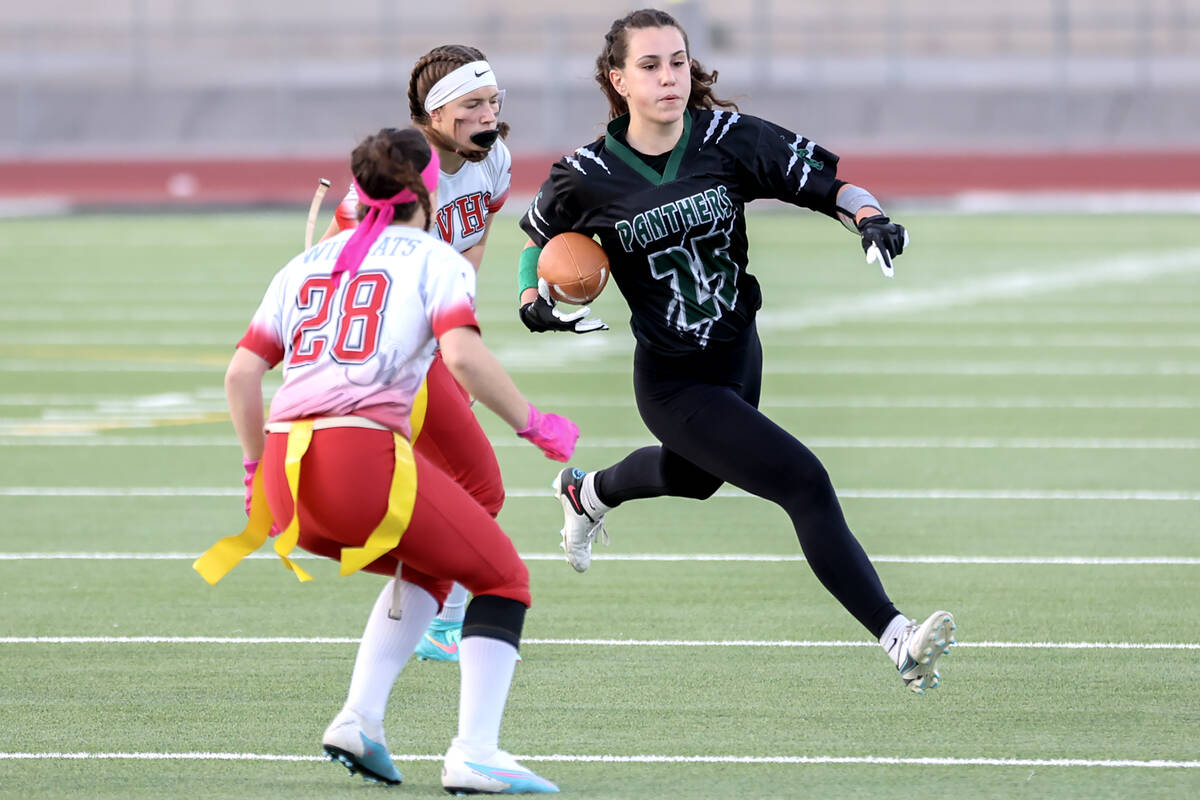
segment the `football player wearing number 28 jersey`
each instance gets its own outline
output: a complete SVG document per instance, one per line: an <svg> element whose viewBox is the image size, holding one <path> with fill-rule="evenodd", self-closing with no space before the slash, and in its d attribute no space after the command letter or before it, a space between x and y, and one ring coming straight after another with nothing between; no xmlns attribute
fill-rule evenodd
<svg viewBox="0 0 1200 800"><path fill-rule="evenodd" d="M937 662L953 642L954 621L950 613L940 610L919 622L897 612L864 550L850 531L826 470L810 449L759 411L763 356L754 320L763 298L757 279L749 273L744 204L758 198L774 198L836 218L860 236L864 250L889 275L908 238L904 228L883 215L879 203L867 190L837 179L838 156L799 134L739 111L712 93L714 77L689 56L686 34L670 14L647 8L613 22L594 75L609 101L611 119L604 137L558 160L520 223L531 239L520 259L521 319L532 331L565 330L584 332L585 317L564 317L538 282L535 267L539 250L554 235L571 230L598 238L609 257L612 277L629 306L636 345L633 364L635 397L642 420L661 444L636 450L617 463L599 471L563 470L553 484L564 510L563 544L568 560L578 572L588 569L594 539L606 536L604 514L629 500L665 496L707 499L725 482L780 505L788 513L809 566L827 589L884 646L909 690L921 693L938 685Z"/></svg>
<svg viewBox="0 0 1200 800"><path fill-rule="evenodd" d="M466 611L460 648L459 727L443 762L442 785L453 793L557 792L557 786L526 769L499 747L498 736L530 596L528 570L491 513L435 462L413 448L413 406L437 347L451 376L550 458L567 461L579 432L568 419L534 409L482 343L474 309L475 270L459 252L428 233L437 197L439 157L418 129L387 129L365 139L352 153L351 165L359 196L361 225L293 258L272 281L225 374L230 411L251 479L247 530L219 542L195 562L196 570L213 584L266 539L273 519L282 527L274 549L301 581L310 578L288 555L295 546L340 561L342 576L361 570L393 576L392 591L378 598L359 646L347 701L321 738L326 753L365 777L390 784L402 781L388 751L382 722L391 687L416 647L453 580L475 593ZM284 366L283 384L273 397L264 435L262 378L276 363Z"/></svg>

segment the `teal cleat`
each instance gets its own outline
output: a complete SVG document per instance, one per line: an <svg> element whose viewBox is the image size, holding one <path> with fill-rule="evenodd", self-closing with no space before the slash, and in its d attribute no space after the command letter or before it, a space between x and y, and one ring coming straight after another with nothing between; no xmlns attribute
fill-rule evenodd
<svg viewBox="0 0 1200 800"><path fill-rule="evenodd" d="M415 654L419 660L451 661L455 662L459 660L459 646L462 636L462 621L449 622L435 618L432 622L416 648Z"/></svg>
<svg viewBox="0 0 1200 800"><path fill-rule="evenodd" d="M381 723L373 723L353 711L343 709L326 730L322 738L323 749L330 759L344 765L351 775L361 773L365 781L377 782L389 785L399 785L403 779L393 762L385 741Z"/></svg>

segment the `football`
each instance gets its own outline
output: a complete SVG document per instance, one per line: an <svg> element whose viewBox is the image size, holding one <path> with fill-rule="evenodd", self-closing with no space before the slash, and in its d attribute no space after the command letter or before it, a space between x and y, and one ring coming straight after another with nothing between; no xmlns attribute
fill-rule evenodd
<svg viewBox="0 0 1200 800"><path fill-rule="evenodd" d="M552 237L541 251L538 261L538 275L547 282L551 295L555 300L576 305L592 302L602 292L609 276L608 258L604 250L594 239L579 233L567 232Z"/></svg>

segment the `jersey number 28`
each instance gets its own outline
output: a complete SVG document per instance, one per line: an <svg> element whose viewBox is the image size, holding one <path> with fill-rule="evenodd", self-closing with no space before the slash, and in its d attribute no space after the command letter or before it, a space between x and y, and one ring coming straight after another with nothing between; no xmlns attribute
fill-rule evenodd
<svg viewBox="0 0 1200 800"><path fill-rule="evenodd" d="M390 287L388 275L382 273L359 273L346 286L333 328L331 356L339 363L363 364L374 355L378 347L381 312ZM332 278L325 276L315 276L307 279L301 286L298 296L299 310L311 312L301 317L292 334L292 356L288 366L301 366L315 362L330 344L328 331L335 288Z"/></svg>

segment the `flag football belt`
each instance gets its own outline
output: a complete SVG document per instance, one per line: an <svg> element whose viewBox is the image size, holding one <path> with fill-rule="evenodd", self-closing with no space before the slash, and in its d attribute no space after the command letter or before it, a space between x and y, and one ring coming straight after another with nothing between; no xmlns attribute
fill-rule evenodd
<svg viewBox="0 0 1200 800"><path fill-rule="evenodd" d="M361 569L396 547L410 522L416 498L417 478L415 461L409 439L393 431L395 460L386 513L361 547L342 547L339 574L345 576ZM310 444L314 430L342 427L351 427L390 430L384 426L362 417L347 416L272 423L267 426L267 432L287 432L284 468L293 507L292 519L274 541L274 549L286 568L293 572L301 582L313 579L289 557L299 538L298 491L301 461ZM265 495L263 464L261 459L252 481L252 499L248 523L241 533L221 539L195 561L193 567L210 585L214 585L248 555L258 549L267 539L274 523Z"/></svg>

